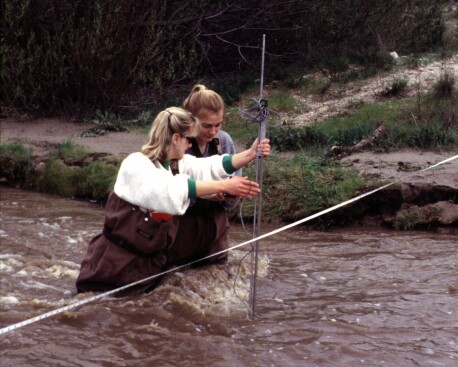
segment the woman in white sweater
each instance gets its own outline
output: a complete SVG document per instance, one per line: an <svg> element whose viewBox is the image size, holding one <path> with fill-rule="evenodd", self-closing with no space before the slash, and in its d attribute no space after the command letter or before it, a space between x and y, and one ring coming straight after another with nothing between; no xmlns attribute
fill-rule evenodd
<svg viewBox="0 0 458 367"><path fill-rule="evenodd" d="M103 231L91 240L76 283L78 292L110 290L146 278L164 271L167 263L167 256L174 242L177 230L178 216L185 212L192 198L214 195L222 193L244 198L256 195L260 192L258 185L245 177L233 176L234 172L255 159L258 151L265 156L269 155L270 147L268 138L259 144L256 140L249 149L237 154L197 158L184 153L191 146L187 138L194 135L197 121L191 113L176 107L171 107L159 113L153 122L149 135L149 142L141 148L141 152L132 153L122 162L113 191L110 195L105 208L105 219ZM131 288L129 293L136 291L148 291L154 288L160 280L156 279Z"/></svg>

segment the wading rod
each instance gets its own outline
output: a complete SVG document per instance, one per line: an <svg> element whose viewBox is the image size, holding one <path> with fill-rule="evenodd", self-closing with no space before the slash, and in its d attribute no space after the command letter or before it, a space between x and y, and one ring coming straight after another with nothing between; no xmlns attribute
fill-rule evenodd
<svg viewBox="0 0 458 367"><path fill-rule="evenodd" d="M254 205L253 236L253 238L259 238L262 214L262 191L263 169L263 156L258 152L256 159L256 181L261 189L261 192L256 197ZM259 143L266 138L267 122L267 101L262 99L263 95L264 60L265 50L265 35L264 33L262 43L262 56L261 69L260 92L260 96L258 104L259 113L256 119L259 124L258 131L258 143ZM258 255L259 241L255 241L253 245L253 250L251 254L251 272L250 279L249 302L249 314L252 318L255 316L256 283L257 282L258 262Z"/></svg>

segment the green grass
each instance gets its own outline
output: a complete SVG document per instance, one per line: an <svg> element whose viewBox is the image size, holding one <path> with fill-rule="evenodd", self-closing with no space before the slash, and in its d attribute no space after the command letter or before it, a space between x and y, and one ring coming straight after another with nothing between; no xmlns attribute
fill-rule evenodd
<svg viewBox="0 0 458 367"><path fill-rule="evenodd" d="M37 181L37 188L39 192L54 193L62 196L89 199L101 201L105 201L113 187L118 170L118 166L105 162L97 161L83 167L67 166L57 160L50 160L47 165L46 169Z"/></svg>
<svg viewBox="0 0 458 367"><path fill-rule="evenodd" d="M24 146L21 142L11 142L13 143L0 144L0 157L8 157L16 161L21 162L31 162L33 157L33 150Z"/></svg>
<svg viewBox="0 0 458 367"><path fill-rule="evenodd" d="M33 180L33 150L24 146L21 142L13 142L12 143L0 144L0 176L6 178L11 184L19 186L27 189Z"/></svg>
<svg viewBox="0 0 458 367"><path fill-rule="evenodd" d="M319 211L337 204L352 197L370 184L356 172L343 166L338 162L330 161L318 156L309 157L302 154L298 154L290 159L285 159L279 155L273 155L264 163L263 194L263 221L270 223L289 222L296 221ZM243 215L248 219L253 212L253 200L243 202ZM251 179L255 178L254 166L244 168L244 174L248 175ZM237 208L231 211L231 218L235 219L239 213Z"/></svg>
<svg viewBox="0 0 458 367"><path fill-rule="evenodd" d="M280 127L271 130L271 137L273 145L277 150L282 151L304 149L321 145L323 148L334 145L353 146L363 139L371 137L375 129L382 124L388 128L388 136L374 144L373 149L385 151L406 147L422 149L453 149L458 147L458 131L457 127L458 115L458 104L455 99L439 100L430 95L423 98L419 107L417 97L392 100L371 104L367 104L355 109L350 113L343 115L331 117L311 126L298 128Z"/></svg>
<svg viewBox="0 0 458 367"><path fill-rule="evenodd" d="M56 194L66 197L71 197L105 201L113 187L119 167L119 162L115 158L107 161L96 161L88 163L82 163L78 166L74 165L77 161L83 161L90 153L84 148L76 145L70 141L65 141L52 153L39 172L34 171L33 151L19 142L0 144L0 176L5 177L8 183L24 188L35 189L41 192Z"/></svg>
<svg viewBox="0 0 458 367"><path fill-rule="evenodd" d="M72 163L80 160L89 154L89 151L85 148L81 146L76 145L70 138L60 144L56 150L53 155L57 158L62 160L67 163Z"/></svg>
<svg viewBox="0 0 458 367"><path fill-rule="evenodd" d="M279 112L282 111L293 111L296 107L296 101L293 95L290 91L286 90L287 91L282 91L274 93L268 98L268 106L271 110Z"/></svg>

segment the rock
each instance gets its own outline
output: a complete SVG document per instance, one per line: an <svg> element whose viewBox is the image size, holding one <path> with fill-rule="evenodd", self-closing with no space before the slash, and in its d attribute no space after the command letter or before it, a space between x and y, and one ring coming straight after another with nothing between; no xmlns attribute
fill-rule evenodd
<svg viewBox="0 0 458 367"><path fill-rule="evenodd" d="M393 59L394 63L397 63L395 64L399 63L399 59L400 59L398 54L396 53L398 52L392 51L394 52L390 52L390 55Z"/></svg>
<svg viewBox="0 0 458 367"><path fill-rule="evenodd" d="M446 201L442 201L429 205L431 206L439 210L440 210L440 223L444 225L448 225L457 224L458 222L458 204L456 204Z"/></svg>

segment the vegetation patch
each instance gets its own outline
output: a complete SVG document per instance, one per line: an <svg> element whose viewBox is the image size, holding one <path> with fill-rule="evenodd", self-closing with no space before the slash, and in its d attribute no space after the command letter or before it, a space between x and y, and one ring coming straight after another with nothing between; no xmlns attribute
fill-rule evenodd
<svg viewBox="0 0 458 367"><path fill-rule="evenodd" d="M118 159L92 160L85 161L91 154L84 148L76 145L70 141L66 141L50 154L49 161L35 162L33 155L33 150L25 147L22 143L17 142L6 144L0 144L0 177L10 185L28 189L32 188L42 192L56 194L66 197L105 201L112 190L120 164ZM74 165L76 163L81 165Z"/></svg>
<svg viewBox="0 0 458 367"><path fill-rule="evenodd" d="M420 208L416 206L406 209L400 210L396 215L394 219L393 224L394 228L401 230L412 230L422 228L426 226L437 225L441 218L441 212L439 208L432 206L428 206Z"/></svg>
<svg viewBox="0 0 458 367"><path fill-rule="evenodd" d="M81 160L85 157L90 153L86 148L77 145L70 139L63 142L58 146L56 151L51 156L56 159L61 159L64 163L69 164L73 164L73 163Z"/></svg>
<svg viewBox="0 0 458 367"><path fill-rule="evenodd" d="M5 180L10 184L19 186L24 188L29 185L33 178L33 150L25 147L22 143L18 142L12 142L14 143L0 144L0 177Z"/></svg>
<svg viewBox="0 0 458 367"><path fill-rule="evenodd" d="M37 188L39 192L55 193L65 197L88 199L100 201L106 201L110 192L112 191L118 170L118 167L112 164L101 161L93 162L84 167L72 166L67 166L60 160L51 159L48 163L46 168L37 181Z"/></svg>
<svg viewBox="0 0 458 367"><path fill-rule="evenodd" d="M263 221L271 223L296 221L324 209L349 199L366 187L369 183L355 171L349 170L338 162L328 160L318 157L308 157L298 154L291 159L286 160L279 155L272 155L264 166L263 193ZM242 212L245 218L249 218L253 211L254 200L243 201ZM254 165L244 169L244 175L255 178ZM239 207L231 210L231 218L236 219L239 214Z"/></svg>
<svg viewBox="0 0 458 367"><path fill-rule="evenodd" d="M351 147L364 139L370 137L378 126L383 125L387 127L388 134L384 139L378 140L373 149L379 151L387 151L400 148L433 149L451 149L456 148L458 141L457 131L458 121L458 99L453 98L439 99L433 92L419 100L415 97L363 105L346 114L328 118L314 125L296 128L292 126L278 126L270 129L269 133L273 146L279 151L294 151L319 147L325 152L327 147L335 145Z"/></svg>

